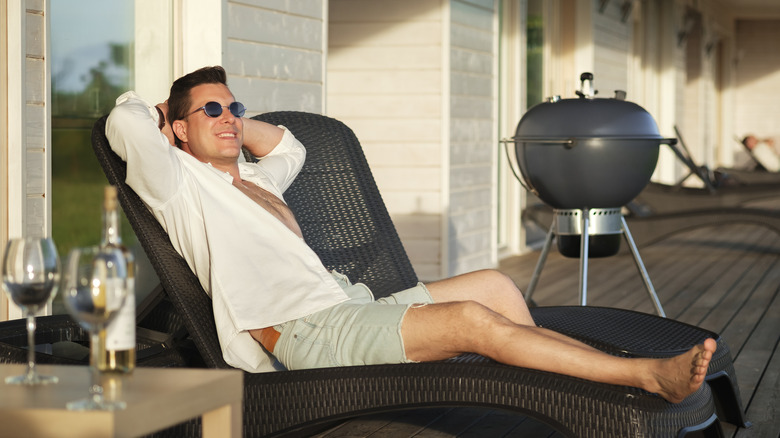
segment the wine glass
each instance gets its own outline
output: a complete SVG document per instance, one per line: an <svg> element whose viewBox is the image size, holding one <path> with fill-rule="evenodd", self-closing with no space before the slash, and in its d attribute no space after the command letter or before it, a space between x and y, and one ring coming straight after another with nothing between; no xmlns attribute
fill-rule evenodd
<svg viewBox="0 0 780 438"><path fill-rule="evenodd" d="M5 382L11 384L36 385L40 384L57 383L57 377L37 374L35 363L35 335L36 325L35 314L56 294L60 273L59 257L52 238L39 238L27 237L10 239L6 246L2 271L4 288L13 302L20 306L27 322L28 348L27 370L23 375L6 377Z"/></svg>
<svg viewBox="0 0 780 438"><path fill-rule="evenodd" d="M65 306L72 317L90 333L91 345L91 384L89 390L89 397L67 403L67 408L71 410L120 410L126 408L126 403L118 400L107 400L101 382L101 373L98 365L101 353L99 346L100 333L117 314L127 294L127 264L121 250L117 248L92 246L71 249L63 269L61 288Z"/></svg>

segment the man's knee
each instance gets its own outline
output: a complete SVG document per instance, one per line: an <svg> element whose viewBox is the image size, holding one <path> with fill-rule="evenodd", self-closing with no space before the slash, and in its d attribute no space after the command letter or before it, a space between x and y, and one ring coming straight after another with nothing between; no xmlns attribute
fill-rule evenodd
<svg viewBox="0 0 780 438"><path fill-rule="evenodd" d="M463 302L454 303L456 307L459 320L459 325L467 330L492 330L501 319L501 315L486 306L474 301L461 301Z"/></svg>
<svg viewBox="0 0 780 438"><path fill-rule="evenodd" d="M476 271L475 274L479 276L479 282L483 285L482 290L494 296L501 296L503 299L515 297L522 297L522 294L513 279L507 275L499 271L492 269L486 269L484 270Z"/></svg>
<svg viewBox="0 0 780 438"><path fill-rule="evenodd" d="M479 296L475 296L475 300L484 303L494 311L511 320L515 323L525 325L536 325L529 312L523 295L511 277L497 270L487 269L489 270L478 271L483 278L481 279L484 287L480 288L478 292Z"/></svg>

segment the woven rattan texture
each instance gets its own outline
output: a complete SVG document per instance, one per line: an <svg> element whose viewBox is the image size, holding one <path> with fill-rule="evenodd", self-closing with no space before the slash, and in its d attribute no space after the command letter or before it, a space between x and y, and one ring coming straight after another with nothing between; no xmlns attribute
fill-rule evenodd
<svg viewBox="0 0 780 438"><path fill-rule="evenodd" d="M293 211L302 229L307 244L319 255L325 266L347 275L352 281L366 283L378 298L416 285L417 278L383 202L357 138L347 126L335 120L314 114L291 112L276 112L257 116L256 119L287 127L306 148L307 156L305 165L293 184L284 194L285 200Z"/></svg>

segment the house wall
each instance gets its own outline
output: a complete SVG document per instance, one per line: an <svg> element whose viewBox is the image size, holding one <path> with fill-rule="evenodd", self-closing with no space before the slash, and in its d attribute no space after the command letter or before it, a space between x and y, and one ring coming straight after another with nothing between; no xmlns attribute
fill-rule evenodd
<svg viewBox="0 0 780 438"><path fill-rule="evenodd" d="M780 140L780 102L777 98L780 94L780 19L737 20L736 25L736 64L735 123L733 135L741 138L751 133L761 138L773 136L777 145ZM736 151L742 147L734 142L738 146Z"/></svg>
<svg viewBox="0 0 780 438"><path fill-rule="evenodd" d="M608 2L602 11L600 7L601 2L592 2L592 21L593 29L592 34L595 47L594 54L594 83L599 92L597 97L606 98L614 97L614 90L628 91L628 72L630 56L632 29L633 20L629 19L622 21L622 2Z"/></svg>
<svg viewBox="0 0 780 438"><path fill-rule="evenodd" d="M324 112L325 67L327 32L326 0L289 1L245 0L190 0L170 5L154 0L136 0L145 3L137 11L136 18L145 21L136 24L136 37L141 46L135 55L158 60L161 66L166 58L172 61L172 80L199 68L210 65L223 65L228 75L228 83L236 98L246 105L248 117L267 111L286 110L306 111L320 114ZM145 44L149 38L138 37L161 32L154 27L163 27L162 34L155 37L156 41L166 41L165 26L173 26L168 33L173 35L169 50L155 45ZM141 87L160 92L160 77L146 79L143 70L136 73ZM163 81L165 95L170 81ZM148 63L137 63L142 66Z"/></svg>
<svg viewBox="0 0 780 438"><path fill-rule="evenodd" d="M715 46L718 37L714 31L715 25L700 11L688 10L683 17L689 17L693 24L687 37L683 43L685 69L683 71L685 77L683 111L679 125L681 136L696 163L700 165L707 165L712 168L717 167L717 152L721 147L721 139L716 124L716 113L720 111L718 104L719 98L716 86L716 78L721 67L720 53Z"/></svg>
<svg viewBox="0 0 780 438"><path fill-rule="evenodd" d="M3 197L3 227L0 231L0 242L4 248L8 237L31 236L48 236L51 230L50 193L51 189L49 181L51 156L48 147L50 141L49 76L47 43L46 4L44 0L29 0L25 2L12 1L4 2L2 20L4 36L3 59L2 102L7 107L4 111L3 148ZM18 306L7 306L6 298L1 297L0 320L7 318L12 319L22 317Z"/></svg>
<svg viewBox="0 0 780 438"><path fill-rule="evenodd" d="M587 71L594 72L594 86L599 91L598 98L612 98L616 89L626 91L628 100L639 104L654 117L662 137L674 136L674 125L683 106L684 73L685 63L684 53L675 45L675 26L678 7L673 0L662 0L650 2L634 2L630 12L624 19L623 2L607 2L601 11L602 2L590 0L576 2L576 51L575 62L577 74ZM656 171L652 179L666 182L674 181L680 173L680 167L671 151L662 145Z"/></svg>
<svg viewBox="0 0 780 438"><path fill-rule="evenodd" d="M495 266L497 260L495 226L496 221L497 149L497 112L498 48L497 3L492 0L452 0L450 4L450 28L449 153L443 164L448 175L447 254L445 275L449 276Z"/></svg>
<svg viewBox="0 0 780 438"><path fill-rule="evenodd" d="M229 75L229 84L236 97L247 105L249 115L276 110L295 110L322 114L325 109L325 61L327 53L327 13L325 0L290 1L243 0L226 2L223 57L222 63Z"/></svg>
<svg viewBox="0 0 780 438"><path fill-rule="evenodd" d="M444 107L448 94L446 65L446 42L449 38L440 0L329 0L329 9L327 113L352 128L361 142L380 191L418 276L427 280L440 278L442 271L442 208L446 203L443 183L445 170L443 166L448 155L446 126L449 109Z"/></svg>
<svg viewBox="0 0 780 438"><path fill-rule="evenodd" d="M50 164L50 154L47 148L50 135L48 99L49 93L49 70L47 64L47 52L46 37L47 33L45 1L25 1L22 9L18 2L9 2L8 7L8 109L8 192L9 200L8 235L17 237L22 235L39 236L48 235L51 227L50 200L50 182L48 177Z"/></svg>
<svg viewBox="0 0 780 438"><path fill-rule="evenodd" d="M0 69L0 132L3 133L0 137L0 180L4 187L8 187L8 159L7 154L9 142L8 119L8 67ZM8 226L8 190L0 190L0 247L4 248L6 246ZM0 59L5 60L4 65L8 66L8 33L5 31L0 31ZM4 29L8 29L8 12L6 0L0 0L0 23ZM4 297L0 299L0 321L8 319L8 300Z"/></svg>
<svg viewBox="0 0 780 438"><path fill-rule="evenodd" d="M381 192L418 276L424 280L433 280L480 268L496 266L495 236L497 115L496 110L497 58L497 4L492 0L405 0L390 2L371 0L331 0L329 9L328 114L343 121L354 130L362 144Z"/></svg>
<svg viewBox="0 0 780 438"><path fill-rule="evenodd" d="M591 6L594 73L600 97L612 97L615 89L625 89L628 93L628 99L641 105L656 119L661 136L674 137L678 128L696 163L717 167L723 146L723 139L719 127L724 118L720 115L731 110L725 103L728 96L723 84L729 77L729 65L722 58L724 51L717 48L728 47L729 36L716 2L702 4L685 0L661 0L657 2L634 2L634 8L623 24L621 2L609 2L601 12L601 2L593 2ZM689 169L666 146L662 146L653 180L669 184L675 183L689 173ZM686 36L680 39L681 32Z"/></svg>

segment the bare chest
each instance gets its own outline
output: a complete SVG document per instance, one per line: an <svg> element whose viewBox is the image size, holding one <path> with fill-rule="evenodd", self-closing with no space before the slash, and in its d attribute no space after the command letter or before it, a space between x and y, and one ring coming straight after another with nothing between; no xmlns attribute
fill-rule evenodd
<svg viewBox="0 0 780 438"><path fill-rule="evenodd" d="M277 197L268 191L250 182L241 180L234 179L233 185L239 189L251 199L279 220L299 237L303 238L301 230L295 218L293 213L286 204Z"/></svg>

